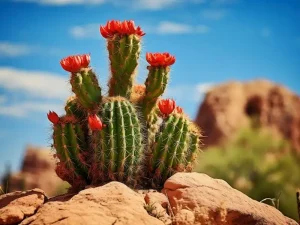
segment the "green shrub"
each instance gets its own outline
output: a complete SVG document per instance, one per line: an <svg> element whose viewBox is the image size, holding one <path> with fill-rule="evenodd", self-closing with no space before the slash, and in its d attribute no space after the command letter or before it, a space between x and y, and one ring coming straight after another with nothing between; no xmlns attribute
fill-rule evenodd
<svg viewBox="0 0 300 225"><path fill-rule="evenodd" d="M287 141L273 136L271 132L267 130L259 128L250 128L241 130L235 139L220 147L212 147L207 149L204 153L200 155L199 163L194 171L205 173L213 177L222 179L226 181L233 187L241 191L253 199L260 201L267 198L276 199L275 201L264 201L264 203L275 206L279 199L278 209L285 215L292 218L297 219L297 207L295 195L296 191L300 186L300 165L296 157L292 154L292 150Z"/></svg>

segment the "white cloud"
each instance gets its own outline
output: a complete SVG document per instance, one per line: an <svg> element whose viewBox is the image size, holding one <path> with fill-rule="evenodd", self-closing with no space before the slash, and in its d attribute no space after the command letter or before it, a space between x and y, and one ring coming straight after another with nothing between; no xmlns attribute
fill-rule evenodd
<svg viewBox="0 0 300 225"><path fill-rule="evenodd" d="M150 33L152 30L154 33L163 34L176 34L195 33L206 33L209 31L209 27L208 27L205 25L199 25L193 26L188 24L172 22L170 21L161 21L156 28L152 27L154 28L150 29Z"/></svg>
<svg viewBox="0 0 300 225"><path fill-rule="evenodd" d="M54 110L58 113L62 113L63 105L67 97L71 95L68 80L68 76L63 77L55 74L39 71L29 71L6 67L0 67L0 88L5 90L5 94L0 96L0 115L16 117L25 117L31 115L34 113L46 113L50 110Z"/></svg>
<svg viewBox="0 0 300 225"><path fill-rule="evenodd" d="M206 2L206 0L15 0L13 1L21 2L36 3L42 5L62 6L71 5L98 5L108 3L115 5L113 6L122 7L126 7L131 9L146 10L159 10L163 9L177 5L188 3L189 4L200 4Z"/></svg>
<svg viewBox="0 0 300 225"><path fill-rule="evenodd" d="M0 104L5 103L7 100L6 96L2 95L0 95Z"/></svg>
<svg viewBox="0 0 300 225"><path fill-rule="evenodd" d="M23 44L19 44L8 42L0 42L0 57L11 57L22 56L27 55L32 53L32 49L30 46Z"/></svg>
<svg viewBox="0 0 300 225"><path fill-rule="evenodd" d="M142 9L156 10L164 8L182 2L181 0L138 0L140 1L136 0L131 2L136 3L131 5L135 8Z"/></svg>
<svg viewBox="0 0 300 225"><path fill-rule="evenodd" d="M4 41L0 41L0 58L3 57L10 57L8 58L16 57L25 56L33 54L46 55L60 55L64 54L64 50L56 48L50 47L51 48L34 45L30 45L22 43L16 43Z"/></svg>
<svg viewBox="0 0 300 225"><path fill-rule="evenodd" d="M23 101L25 102L20 102L12 104L6 105L0 103L0 115L2 115L14 117L25 117L30 115L30 114L38 112L39 113L44 113L46 114L49 110L54 111L60 114L62 113L63 106L60 104L49 103L45 102L37 101Z"/></svg>
<svg viewBox="0 0 300 225"><path fill-rule="evenodd" d="M72 5L89 4L102 4L106 2L106 0L16 0L14 1L21 2L26 2L37 3L43 5L52 5L57 6Z"/></svg>
<svg viewBox="0 0 300 225"><path fill-rule="evenodd" d="M272 33L270 29L268 28L263 28L260 32L261 36L265 38L266 38L270 37Z"/></svg>
<svg viewBox="0 0 300 225"><path fill-rule="evenodd" d="M50 73L46 72L38 71L33 71L21 70L13 68L7 67L0 67L0 87L7 90L21 92L28 95L40 98L53 99L61 100L65 100L69 94L68 79L67 74L65 77Z"/></svg>
<svg viewBox="0 0 300 225"><path fill-rule="evenodd" d="M200 83L196 85L196 89L199 94L205 94L212 89L215 85L216 84L210 83Z"/></svg>
<svg viewBox="0 0 300 225"><path fill-rule="evenodd" d="M225 17L227 13L227 11L223 9L206 9L202 11L201 10L200 14L204 19L211 20L219 20Z"/></svg>
<svg viewBox="0 0 300 225"><path fill-rule="evenodd" d="M215 85L212 83L197 83L199 84L191 85L170 85L167 89L165 96L165 97L169 98L173 98L177 101L182 101L189 102L198 103L201 98Z"/></svg>
<svg viewBox="0 0 300 225"><path fill-rule="evenodd" d="M84 38L100 38L100 34L99 30L100 26L100 22L99 24L89 24L81 26L75 26L70 29L70 33L73 37L81 39Z"/></svg>
<svg viewBox="0 0 300 225"><path fill-rule="evenodd" d="M216 6L221 5L227 5L234 4L239 2L239 0L210 0L213 5L218 5Z"/></svg>
<svg viewBox="0 0 300 225"><path fill-rule="evenodd" d="M169 21L162 21L156 26L151 26L147 25L143 26L146 33L166 34L179 34L198 33L203 34L209 32L209 27L205 25L197 25L193 26L188 24L180 23Z"/></svg>
<svg viewBox="0 0 300 225"><path fill-rule="evenodd" d="M162 21L157 24L156 26L144 24L142 27L143 31L147 33L164 34L183 34L194 33L203 34L209 32L209 27L205 25L197 25L193 26L188 24L180 23L169 21ZM94 23L96 24L88 24L80 26L75 26L70 29L70 33L72 37L79 38L101 38L99 32L100 23L98 24Z"/></svg>

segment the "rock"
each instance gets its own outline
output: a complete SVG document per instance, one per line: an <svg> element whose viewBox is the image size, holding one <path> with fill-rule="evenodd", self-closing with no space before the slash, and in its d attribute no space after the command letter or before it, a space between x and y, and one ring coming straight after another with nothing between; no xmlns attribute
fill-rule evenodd
<svg viewBox="0 0 300 225"><path fill-rule="evenodd" d="M44 204L33 217L31 217L26 219L20 224L25 225L61 224L59 225L70 224L74 225L79 224L87 224L92 225L94 224L109 225L113 224L118 225L128 224L129 225L142 225L144 224L163 225L164 223L158 219L153 217L148 214L144 207L145 203L141 195L135 192L122 183L116 182L112 182L100 187L86 189L80 192L69 200L61 202L62 201L50 201Z"/></svg>
<svg viewBox="0 0 300 225"><path fill-rule="evenodd" d="M42 190L38 189L34 189L32 190L23 192L19 191L18 192L14 192L0 196L0 224L15 224L20 222L26 217L33 215L38 208L43 204L46 198L44 193Z"/></svg>
<svg viewBox="0 0 300 225"><path fill-rule="evenodd" d="M204 136L203 141L205 147L221 144L234 136L239 129L250 124L254 119L261 125L272 129L274 133L278 133L282 136L290 141L298 154L300 154L300 97L285 88L281 86L265 80L258 80L245 83L239 82L231 82L214 87L207 93L197 115L196 122L201 128Z"/></svg>
<svg viewBox="0 0 300 225"><path fill-rule="evenodd" d="M253 224L266 225L298 225L295 221L284 216L283 214L273 207L256 201L251 199L242 193L232 188L224 181L211 178L205 174L195 173L177 173L166 181L162 192L167 195L174 216L175 224L187 225L188 224L215 224L238 225L242 224L247 225Z"/></svg>
<svg viewBox="0 0 300 225"><path fill-rule="evenodd" d="M160 220L166 225L168 225L172 224L172 221L170 215L168 215L166 209L162 207L162 205L158 202L152 202L150 203L145 205L145 208L149 215L150 215Z"/></svg>
<svg viewBox="0 0 300 225"><path fill-rule="evenodd" d="M159 203L162 207L166 209L168 206L168 198L163 194L157 191L153 190L149 191L145 194L145 195L144 199L146 203L146 204Z"/></svg>
<svg viewBox="0 0 300 225"><path fill-rule="evenodd" d="M112 182L100 187L90 187L78 193L71 193L62 195L49 199L44 203L46 199L43 191L36 189L25 192L17 192L5 195L0 197L0 224L42 225L51 224L57 224L62 225L67 224L78 225L76 224L127 225L141 225L145 224L154 225L200 225L204 224L219 225L298 225L295 221L286 217L273 207L256 201L251 199L245 195L229 186L225 181L211 178L205 174L195 173L177 173L166 181L162 193L154 190L139 190L135 191L123 184L118 182Z"/></svg>
<svg viewBox="0 0 300 225"><path fill-rule="evenodd" d="M21 171L12 175L8 183L9 187L8 188L10 192L15 191L20 191L28 189L39 188L45 191L48 196L53 196L59 193L66 192L68 186L66 182L62 181L55 173L55 161L52 154L49 149L45 149L36 147L29 146L26 151L21 169Z"/></svg>
<svg viewBox="0 0 300 225"><path fill-rule="evenodd" d="M150 191L146 191L144 198L146 205L148 213L153 216L159 219L164 222L165 225L170 224L172 223L171 218L167 213L166 209L168 208L168 198L163 194L155 190L148 190Z"/></svg>
<svg viewBox="0 0 300 225"><path fill-rule="evenodd" d="M194 212L191 211L186 209L182 209L177 212L175 217L174 218L175 224L178 225L194 225L195 223L195 216Z"/></svg>

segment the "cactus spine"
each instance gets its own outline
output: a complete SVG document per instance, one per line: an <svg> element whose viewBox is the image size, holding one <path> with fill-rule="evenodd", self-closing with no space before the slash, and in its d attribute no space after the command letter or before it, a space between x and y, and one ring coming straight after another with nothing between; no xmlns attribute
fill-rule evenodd
<svg viewBox="0 0 300 225"><path fill-rule="evenodd" d="M72 96L70 97L69 97L66 103L65 107L66 115L71 116L73 115L76 119L80 120L86 118L87 114L82 107L78 101L77 97L76 96Z"/></svg>
<svg viewBox="0 0 300 225"><path fill-rule="evenodd" d="M101 101L101 89L99 86L97 78L93 71L89 68L84 68L79 71L80 72L74 73L72 73L71 76L70 82L72 86L72 90L76 95L78 99L78 100L83 107L87 109L93 109L98 106Z"/></svg>
<svg viewBox="0 0 300 225"><path fill-rule="evenodd" d="M134 80L135 71L138 64L138 60L140 55L141 47L140 41L140 37L137 35L131 34L133 35L124 35L126 36L115 35L111 38L107 38L107 48L109 53L109 57L111 70L111 77L109 83L109 96L121 96L129 98L131 94Z"/></svg>
<svg viewBox="0 0 300 225"><path fill-rule="evenodd" d="M164 92L166 88L168 80L169 80L169 75L170 67L160 67L148 66L147 68L149 71L148 76L145 83L146 89L144 100L142 104L144 116L148 121L149 119L151 124L153 119L155 120L155 115L152 115L152 119L151 117L151 113L152 113L156 114L153 111L156 105L158 99Z"/></svg>
<svg viewBox="0 0 300 225"><path fill-rule="evenodd" d="M149 71L145 85L134 85L135 71L137 67L141 48L141 38L144 34L140 27L135 27L133 21L109 21L106 25L99 28L103 37L107 39L107 47L109 55L111 74L108 97L103 96L95 74L89 66L90 60L90 55L80 55L70 56L61 60L61 66L70 73L70 83L75 96L69 98L65 107L66 114L60 117L54 112L49 111L48 118L53 124L53 138L58 160L56 171L59 177L69 182L75 190L82 189L85 185L92 184L96 185L111 181L119 181L134 187L137 185L145 187L151 183L152 187L162 186L163 182L174 173L180 171L191 171L193 163L198 153L200 133L193 123L187 118L180 108L176 108L173 100L159 100L165 90L169 77L170 67L175 61L175 57L167 53L146 53L146 59L150 65L147 67Z"/></svg>
<svg viewBox="0 0 300 225"><path fill-rule="evenodd" d="M100 165L98 177L95 177L96 180L103 180L108 174L109 180L115 180L122 181L126 183L131 183L136 180L139 162L143 148L142 142L141 127L135 108L132 105L127 99L120 97L109 97L103 105L103 109L100 115L103 121L106 125L106 127L100 131L94 132L93 137L94 142L93 143L98 165Z"/></svg>
<svg viewBox="0 0 300 225"><path fill-rule="evenodd" d="M77 123L76 119L71 116L66 116L61 118L59 123L54 125L54 130L53 134L54 146L56 150L61 165L64 165L64 169L71 171L75 174L67 178L69 183L73 184L75 178L80 177L87 183L89 183L88 174L88 165L85 159L88 149L85 138L84 131L81 125Z"/></svg>
<svg viewBox="0 0 300 225"><path fill-rule="evenodd" d="M180 114L175 114L170 116L162 125L160 129L161 131L157 134L155 138L155 142L153 146L153 152L152 156L150 160L150 166L149 171L152 177L155 184L160 186L165 179L173 174L178 171L184 171L184 169L191 161L191 157L188 158L187 155L191 155L190 152L191 145L190 144L192 140L195 141L192 136L192 134L189 129L191 125L188 119L184 115Z"/></svg>

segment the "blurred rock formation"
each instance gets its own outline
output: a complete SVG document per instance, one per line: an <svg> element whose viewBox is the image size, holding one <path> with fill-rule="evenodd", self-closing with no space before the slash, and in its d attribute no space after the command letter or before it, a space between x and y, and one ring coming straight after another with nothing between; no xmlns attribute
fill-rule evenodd
<svg viewBox="0 0 300 225"><path fill-rule="evenodd" d="M297 154L300 154L300 97L283 86L276 84L266 80L257 80L248 82L230 82L216 86L207 93L202 104L199 109L196 122L203 130L204 140L203 138L204 147L221 144L230 138L234 137L234 134L242 127L250 125L267 127L272 129L275 134L279 134L289 141Z"/></svg>
<svg viewBox="0 0 300 225"><path fill-rule="evenodd" d="M53 153L49 149L30 146L29 145L26 149L20 172L12 174L5 179L7 184L3 184L3 188L7 186L7 192L27 190L37 188L43 189L48 196L52 196L58 194L66 192L67 184L57 177L55 170L55 161L53 157Z"/></svg>

